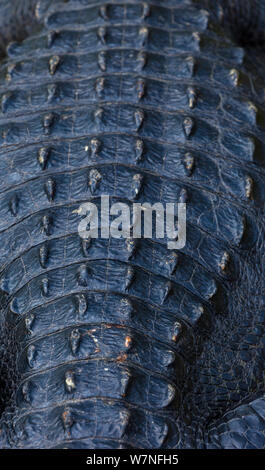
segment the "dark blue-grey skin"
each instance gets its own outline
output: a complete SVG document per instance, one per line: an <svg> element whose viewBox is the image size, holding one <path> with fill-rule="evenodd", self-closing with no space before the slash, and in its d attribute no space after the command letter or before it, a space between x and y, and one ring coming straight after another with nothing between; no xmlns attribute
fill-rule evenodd
<svg viewBox="0 0 265 470"><path fill-rule="evenodd" d="M6 448L265 448L264 365L264 286L265 99L263 31L264 2L217 2L185 0L146 1L130 0L85 0L26 2L22 1L0 2L2 60L0 70L0 176L1 352L0 393L1 397L0 446ZM182 250L168 250L166 239L95 239L83 241L76 232L81 218L78 209L82 202L92 201L98 205L101 194L111 194L111 202L187 202L187 244Z"/></svg>

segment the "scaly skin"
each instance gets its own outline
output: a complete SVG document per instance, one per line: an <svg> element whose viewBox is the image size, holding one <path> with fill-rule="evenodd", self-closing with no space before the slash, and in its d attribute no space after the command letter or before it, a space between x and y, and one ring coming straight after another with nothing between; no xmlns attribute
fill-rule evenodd
<svg viewBox="0 0 265 470"><path fill-rule="evenodd" d="M0 118L0 195L1 330L2 346L1 386L2 408L0 443L2 448L264 448L264 261L264 84L259 72L249 65L248 51L234 43L213 12L205 10L206 2L187 0L169 0L162 2L73 0L51 5L45 2L37 8L44 27L37 33L32 31L24 42L10 45L0 70L1 113ZM187 245L179 251L168 250L165 240L94 239L89 243L82 242L77 232L80 203L91 200L98 205L101 194L110 194L113 202L187 202Z"/></svg>
<svg viewBox="0 0 265 470"><path fill-rule="evenodd" d="M0 0L0 8L1 16L0 23L1 27L0 32L0 54L5 54L6 45L11 41L15 41L16 40L21 41L30 34L38 23L37 17L35 14L37 4L37 0L23 0L25 1L17 0Z"/></svg>

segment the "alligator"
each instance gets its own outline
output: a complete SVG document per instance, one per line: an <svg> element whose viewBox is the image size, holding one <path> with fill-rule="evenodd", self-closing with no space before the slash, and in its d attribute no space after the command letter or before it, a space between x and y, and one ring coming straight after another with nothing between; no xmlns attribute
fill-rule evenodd
<svg viewBox="0 0 265 470"><path fill-rule="evenodd" d="M0 286L1 306L0 329L0 448L5 449L35 448L100 449L185 449L265 448L264 365L264 249L265 135L264 38L265 2L233 0L214 2L206 0L99 0L39 1L1 0L0 5L0 257L1 267ZM107 194L113 202L131 204L135 202L187 203L187 237L185 246L180 249L168 249L166 238L83 238L79 236L80 205L88 201L98 204L101 196Z"/></svg>

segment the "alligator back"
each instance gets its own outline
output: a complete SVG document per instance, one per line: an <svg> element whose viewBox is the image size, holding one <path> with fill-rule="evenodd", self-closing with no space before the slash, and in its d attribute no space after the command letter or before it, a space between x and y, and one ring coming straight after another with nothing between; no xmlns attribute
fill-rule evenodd
<svg viewBox="0 0 265 470"><path fill-rule="evenodd" d="M263 396L263 383L264 277L262 259L264 244L264 92L262 80L249 65L244 50L224 35L224 31L198 2L187 0L105 2L84 0L72 1L47 7L42 30L20 43L11 43L0 70L1 113L0 118L0 227L2 367L2 447L166 448L236 446L236 439L228 438L230 418L226 418L228 429L223 430L219 421L225 413ZM165 239L102 238L83 240L78 233L81 204L88 201L99 204L101 195L108 194L112 202L124 202L130 206L135 202L187 203L187 243L181 250L169 250ZM250 437L240 446L257 445Z"/></svg>

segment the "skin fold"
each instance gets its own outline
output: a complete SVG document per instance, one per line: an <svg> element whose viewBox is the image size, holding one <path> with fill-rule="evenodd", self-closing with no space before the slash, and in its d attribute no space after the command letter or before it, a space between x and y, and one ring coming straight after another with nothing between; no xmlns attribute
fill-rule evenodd
<svg viewBox="0 0 265 470"><path fill-rule="evenodd" d="M265 448L264 367L264 214L265 171L264 2L189 0L118 1L84 0L24 2L0 1L0 267L1 316L0 326L0 448L164 448L171 449L194 448ZM78 233L81 203L90 201L98 206L103 194L109 194L112 202L124 202L131 207L134 202L187 202L187 243L181 250L168 250L166 239L82 239Z"/></svg>

